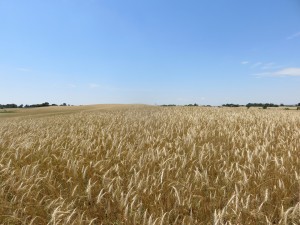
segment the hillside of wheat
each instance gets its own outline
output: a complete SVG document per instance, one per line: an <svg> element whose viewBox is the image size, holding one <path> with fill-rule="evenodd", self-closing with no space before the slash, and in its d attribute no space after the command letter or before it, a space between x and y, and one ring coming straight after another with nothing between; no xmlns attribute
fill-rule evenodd
<svg viewBox="0 0 300 225"><path fill-rule="evenodd" d="M30 109L11 113L7 116L0 115L0 224L149 224L244 224L300 224L300 112L295 110L265 110L240 108L234 109L228 108L182 107L124 106L105 106L35 109Z"/></svg>

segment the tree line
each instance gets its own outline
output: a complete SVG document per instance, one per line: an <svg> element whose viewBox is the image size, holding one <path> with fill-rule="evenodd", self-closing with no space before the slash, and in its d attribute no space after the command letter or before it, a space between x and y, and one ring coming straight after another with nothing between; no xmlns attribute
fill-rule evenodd
<svg viewBox="0 0 300 225"><path fill-rule="evenodd" d="M300 103L293 105L278 104L268 103L249 103L245 105L235 104L231 103L229 104L224 104L221 106L226 107L248 107L246 108L255 107L260 107L264 108L273 107L281 107L285 106L289 107L293 107L295 106L300 107ZM164 104L160 106L167 107L172 107L177 106L176 104ZM199 106L199 105L195 103L196 104L189 104L183 106ZM210 105L201 105L203 108L203 106L210 107Z"/></svg>
<svg viewBox="0 0 300 225"><path fill-rule="evenodd" d="M281 105L270 103L249 103L245 105L233 104L224 104L221 106L228 107L242 107L246 106L247 108L254 107L260 107L265 108L272 107L293 106L300 106L300 103L293 105L289 105L279 104Z"/></svg>
<svg viewBox="0 0 300 225"><path fill-rule="evenodd" d="M51 104L48 102L43 102L45 103L37 104L28 105L26 104L27 105L20 104L22 105L12 104L6 104L4 105L0 104L0 109L9 108L29 108L44 107L54 106L58 106L57 104ZM59 106L67 106L67 104L65 103L64 103ZM71 105L68 105L68 107L69 106Z"/></svg>
<svg viewBox="0 0 300 225"><path fill-rule="evenodd" d="M181 106L183 105L169 104L164 104L160 106L165 107L172 107L177 106ZM194 107L198 106L200 106L196 103L192 104L188 104L182 106ZM211 107L211 105L200 105L203 107Z"/></svg>

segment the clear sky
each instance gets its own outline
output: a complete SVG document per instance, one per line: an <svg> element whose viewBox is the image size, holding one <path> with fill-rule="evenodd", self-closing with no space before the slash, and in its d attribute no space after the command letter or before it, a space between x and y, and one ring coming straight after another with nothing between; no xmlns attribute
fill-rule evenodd
<svg viewBox="0 0 300 225"><path fill-rule="evenodd" d="M183 104L192 103L216 105L230 103L266 102L292 104L300 102L300 0L109 0L0 0L0 104L14 103L33 104L47 101L51 103L86 104L110 103Z"/></svg>

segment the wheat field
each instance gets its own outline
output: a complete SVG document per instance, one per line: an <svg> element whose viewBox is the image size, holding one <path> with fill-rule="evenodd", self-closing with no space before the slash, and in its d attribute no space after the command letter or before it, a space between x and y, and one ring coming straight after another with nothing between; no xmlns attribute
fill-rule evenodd
<svg viewBox="0 0 300 225"><path fill-rule="evenodd" d="M44 109L21 109L8 114L0 113L0 224L149 224L212 224L216 225L229 224L253 225L258 224L300 224L300 112L295 110L256 109L237 108L173 107L169 108L137 105L99 105L78 107L52 107Z"/></svg>

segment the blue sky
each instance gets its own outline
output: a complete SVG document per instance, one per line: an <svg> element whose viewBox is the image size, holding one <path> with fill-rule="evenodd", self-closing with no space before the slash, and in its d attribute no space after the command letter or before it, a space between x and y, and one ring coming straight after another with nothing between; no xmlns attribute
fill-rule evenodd
<svg viewBox="0 0 300 225"><path fill-rule="evenodd" d="M292 104L300 102L300 2L296 0L192 0L186 1L180 0L55 0L48 1L32 0L0 0L0 103L33 104L47 101L51 103L87 104L108 103L182 104L193 103L217 105L227 103L267 102Z"/></svg>

